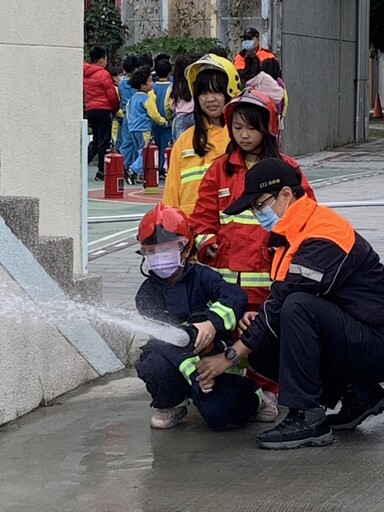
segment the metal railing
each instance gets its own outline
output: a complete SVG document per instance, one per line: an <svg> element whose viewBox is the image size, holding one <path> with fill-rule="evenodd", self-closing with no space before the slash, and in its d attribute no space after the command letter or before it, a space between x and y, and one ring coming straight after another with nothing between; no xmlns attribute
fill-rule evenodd
<svg viewBox="0 0 384 512"><path fill-rule="evenodd" d="M106 216L88 217L88 224L113 223L117 222L121 222L140 221L145 214L144 213L140 214L130 214L124 215ZM336 208L365 207L384 207L384 200L370 200L368 201L341 201L322 203L318 203L332 208Z"/></svg>
<svg viewBox="0 0 384 512"><path fill-rule="evenodd" d="M89 217L88 220L88 224L112 223L117 222L137 221L142 219L144 215L144 213L140 214L131 214L123 215L109 216L105 216Z"/></svg>

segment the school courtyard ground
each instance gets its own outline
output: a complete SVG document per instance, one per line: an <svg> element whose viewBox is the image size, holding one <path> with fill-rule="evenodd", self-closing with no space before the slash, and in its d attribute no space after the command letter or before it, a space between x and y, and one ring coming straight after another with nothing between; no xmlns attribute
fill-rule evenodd
<svg viewBox="0 0 384 512"><path fill-rule="evenodd" d="M281 451L264 451L256 447L255 435L269 425L253 423L241 428L220 432L210 432L193 408L179 427L166 431L150 430L149 396L132 368L102 379L57 399L50 407L41 408L0 429L0 512L284 512L382 512L384 499L383 475L384 471L384 415L369 419L355 430L335 433L335 443L328 447ZM369 142L298 158L313 186L320 202L384 201L384 137L374 137ZM125 223L89 224L89 271L103 276L103 302L133 309L135 292L142 282L135 238L137 220ZM95 169L90 168L89 217L143 213L162 196L146 196L139 187L128 187L122 200L104 201L102 185L93 180ZM384 206L338 208L372 244L384 260ZM135 343L140 344L145 339L138 337Z"/></svg>

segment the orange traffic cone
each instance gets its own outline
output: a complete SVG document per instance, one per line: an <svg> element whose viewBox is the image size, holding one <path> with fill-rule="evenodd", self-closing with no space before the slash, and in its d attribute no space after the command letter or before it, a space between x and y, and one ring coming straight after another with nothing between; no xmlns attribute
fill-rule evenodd
<svg viewBox="0 0 384 512"><path fill-rule="evenodd" d="M382 118L383 116L381 103L379 94L377 93L372 117L375 118Z"/></svg>

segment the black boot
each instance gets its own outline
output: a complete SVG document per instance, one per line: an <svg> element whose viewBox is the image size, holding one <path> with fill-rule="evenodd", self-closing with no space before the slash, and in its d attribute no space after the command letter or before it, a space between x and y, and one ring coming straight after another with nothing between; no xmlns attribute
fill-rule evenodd
<svg viewBox="0 0 384 512"><path fill-rule="evenodd" d="M348 391L342 399L342 406L340 412L337 414L332 414L327 416L333 430L353 429L371 415L378 415L384 411L384 390L378 383L373 389L368 398L364 400L359 398L356 394L352 386L349 387Z"/></svg>
<svg viewBox="0 0 384 512"><path fill-rule="evenodd" d="M135 175L130 168L124 170L125 178L126 183L129 185L134 185L135 183Z"/></svg>
<svg viewBox="0 0 384 512"><path fill-rule="evenodd" d="M323 408L318 407L306 410L290 409L286 418L278 425L273 429L269 430L258 435L256 439L258 445L263 448L270 449L280 449L297 448L307 446L323 446L331 444L333 440L333 434Z"/></svg>

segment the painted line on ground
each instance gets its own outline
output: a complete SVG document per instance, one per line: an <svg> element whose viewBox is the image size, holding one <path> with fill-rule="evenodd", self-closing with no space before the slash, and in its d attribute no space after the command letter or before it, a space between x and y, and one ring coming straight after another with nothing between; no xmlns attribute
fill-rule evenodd
<svg viewBox="0 0 384 512"><path fill-rule="evenodd" d="M137 231L138 227L137 225L136 227L128 229L129 230L120 231L115 233L93 241L88 243L88 247L95 245L98 243L113 239L113 238L118 237L124 234L131 232ZM125 239L123 238L116 242L117 243L121 242Z"/></svg>

